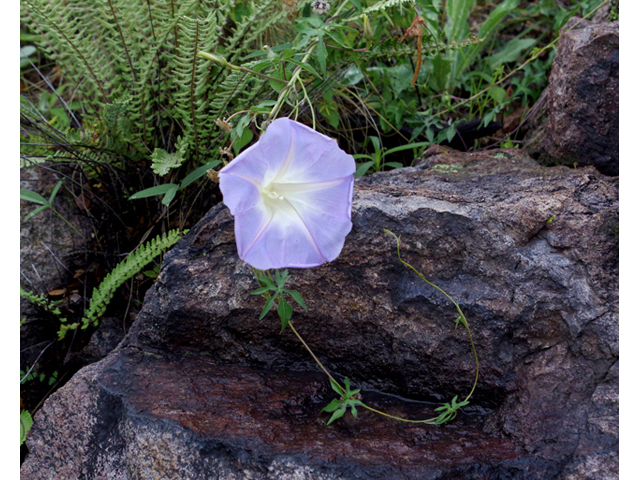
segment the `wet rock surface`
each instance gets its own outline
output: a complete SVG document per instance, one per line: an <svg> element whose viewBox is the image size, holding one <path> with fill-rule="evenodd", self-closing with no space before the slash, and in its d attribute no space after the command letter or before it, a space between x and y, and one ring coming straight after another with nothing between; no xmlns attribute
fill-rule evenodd
<svg viewBox="0 0 640 480"><path fill-rule="evenodd" d="M605 175L619 175L619 22L594 23L578 18L571 18L563 28L549 80L549 85L538 103L539 114L537 127L528 133L525 139L525 146L532 156L545 165L592 165Z"/></svg>
<svg viewBox="0 0 640 480"><path fill-rule="evenodd" d="M258 321L262 300L248 293L257 287L250 268L236 257L232 218L224 205L215 206L165 257L162 272L128 336L107 358L80 371L73 380L49 399L38 414L28 442L30 454L22 468L23 478L129 478L482 479L617 478L617 291L617 180L603 176L593 169L543 168L515 149L466 154L431 148L417 166L358 179L354 194L353 229L338 260L318 268L294 271L292 284L304 297L310 312L296 312L292 321L316 354L339 379L346 375L363 393L364 401L389 413L417 418L433 417L433 406L470 392L475 366L466 331L454 328L456 313L451 303L397 261L394 239L382 232L386 228L401 236L403 257L458 301L471 326L481 365L480 381L470 403L452 424L440 427L399 423L360 409L357 420L348 415L330 426L320 409L335 397L327 381L291 332L281 333L275 311Z"/></svg>

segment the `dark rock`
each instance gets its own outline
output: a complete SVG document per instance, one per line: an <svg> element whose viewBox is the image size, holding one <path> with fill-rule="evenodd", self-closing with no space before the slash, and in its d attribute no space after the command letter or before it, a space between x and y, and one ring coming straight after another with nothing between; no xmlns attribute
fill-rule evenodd
<svg viewBox="0 0 640 480"><path fill-rule="evenodd" d="M69 277L74 275L69 268L70 264L80 256L78 252L83 250L85 242L83 238L72 230L61 218L48 209L37 214L26 222L21 221L25 216L40 205L22 200L20 200L20 260L21 282L25 289L38 294L48 292L64 282ZM36 166L21 168L21 188L33 191L48 199L58 180L50 171ZM78 210L73 201L65 196L62 188L54 199L54 206L58 212L81 232L89 227L87 219L78 215Z"/></svg>
<svg viewBox="0 0 640 480"><path fill-rule="evenodd" d="M467 395L474 380L474 363L465 329L453 329L456 312L448 301L397 261L394 241L382 231L386 228L402 236L402 256L459 302L470 323L481 364L480 381L470 403L451 424L440 427L396 422L361 409L356 420L349 415L328 427L322 409L336 394L290 330L282 334L275 311L258 321L262 300L248 293L257 287L250 268L236 257L232 218L224 205L215 206L165 257L162 272L129 334L107 358L84 369L47 401L37 416L28 442L30 453L22 468L22 478L339 479L538 479L617 478L617 314L618 310L617 179L605 178L593 169L543 168L515 149L470 154L450 153L439 147L429 150L418 166L362 178L355 184L353 228L338 259L322 267L294 271L291 287L301 291L310 311L295 313L293 323L320 359L339 379L348 376L363 392L364 402L393 414L428 419L436 403Z"/></svg>
<svg viewBox="0 0 640 480"><path fill-rule="evenodd" d="M116 348L125 335L127 326L123 324L123 319L116 317L102 317L98 326L92 334L89 343L78 352L73 352L70 357L74 361L83 366L100 360L108 355L112 350Z"/></svg>
<svg viewBox="0 0 640 480"><path fill-rule="evenodd" d="M559 165L576 166L593 165L603 174L616 176L619 170L619 22L595 24L578 18L571 18L562 30L547 89L537 106L539 114L538 126L530 131L525 138L525 147L535 159L546 165Z"/></svg>

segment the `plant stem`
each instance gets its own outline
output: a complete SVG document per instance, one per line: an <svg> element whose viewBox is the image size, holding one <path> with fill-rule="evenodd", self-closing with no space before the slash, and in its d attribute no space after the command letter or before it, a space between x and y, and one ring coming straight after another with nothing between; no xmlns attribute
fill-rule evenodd
<svg viewBox="0 0 640 480"><path fill-rule="evenodd" d="M304 340L297 331L292 324L291 320L289 320L288 324L292 331L295 335L312 357L318 365L329 378L331 380L340 387L340 388L346 395L346 390L336 381L326 369L313 352Z"/></svg>

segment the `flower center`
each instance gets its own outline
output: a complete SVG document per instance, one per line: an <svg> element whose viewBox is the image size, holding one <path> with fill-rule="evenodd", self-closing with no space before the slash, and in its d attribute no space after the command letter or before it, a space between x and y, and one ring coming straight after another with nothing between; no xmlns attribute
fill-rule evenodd
<svg viewBox="0 0 640 480"><path fill-rule="evenodd" d="M284 197L276 192L274 191L267 191L269 192L265 192L268 198L273 199L280 200L284 200Z"/></svg>
<svg viewBox="0 0 640 480"><path fill-rule="evenodd" d="M261 193L262 197L266 204L272 207L276 207L276 206L281 204L281 202L286 199L283 195L274 189L275 185L272 183L263 188Z"/></svg>

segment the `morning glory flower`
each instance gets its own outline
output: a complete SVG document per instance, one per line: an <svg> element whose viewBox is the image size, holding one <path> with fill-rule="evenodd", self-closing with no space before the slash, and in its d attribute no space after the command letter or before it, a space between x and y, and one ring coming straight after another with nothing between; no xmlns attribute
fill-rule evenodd
<svg viewBox="0 0 640 480"><path fill-rule="evenodd" d="M300 123L287 118L281 118L272 122L257 143L248 148L219 172L219 177L223 200L235 218L235 236L239 257L255 268L261 270L284 268L310 268L335 259L342 250L346 236L352 228L351 211L355 166L354 158L339 148L337 142Z"/></svg>

